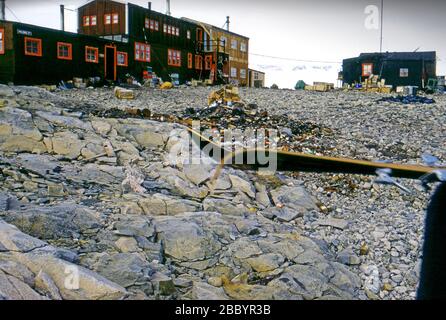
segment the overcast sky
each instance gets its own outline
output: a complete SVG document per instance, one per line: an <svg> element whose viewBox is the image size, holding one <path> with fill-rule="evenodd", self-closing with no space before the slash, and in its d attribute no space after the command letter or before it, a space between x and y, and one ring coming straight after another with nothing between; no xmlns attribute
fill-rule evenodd
<svg viewBox="0 0 446 320"><path fill-rule="evenodd" d="M378 25L374 23L373 11L365 11L368 6L380 7L381 0L228 0L171 0L171 12L174 17L188 17L206 22L220 27L224 25L227 15L231 16L231 30L250 37L250 67L265 71L267 75L267 85L275 83L282 87L293 87L300 78L309 84L315 81L324 81L335 82L341 66L342 59L356 56L362 52L379 52L380 34ZM384 0L383 51L437 51L437 75L446 75L446 53L445 28L446 0ZM7 8L6 13L7 19L54 28L60 28L59 11L59 4L65 4L68 9L74 9L90 1L84 0L6 0ZM76 12L66 11L66 30L76 32L77 27ZM152 10L166 12L166 0L152 0ZM147 7L148 0L131 0L130 2ZM288 58L279 59L270 57Z"/></svg>

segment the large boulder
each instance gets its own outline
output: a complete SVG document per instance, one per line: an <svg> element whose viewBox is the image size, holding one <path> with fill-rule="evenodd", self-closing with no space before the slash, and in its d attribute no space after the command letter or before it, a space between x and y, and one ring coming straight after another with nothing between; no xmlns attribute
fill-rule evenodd
<svg viewBox="0 0 446 320"><path fill-rule="evenodd" d="M6 222L10 223L19 227L21 231L43 240L59 240L62 238L68 239L79 238L81 234L95 234L101 226L94 212L85 207L71 203L64 203L66 204L43 207L38 207L32 206L17 210L11 210L0 214Z"/></svg>
<svg viewBox="0 0 446 320"><path fill-rule="evenodd" d="M82 148L85 146L85 142L81 141L78 135L72 132L65 131L61 132L56 132L51 140L52 142L52 149L55 154L61 155L66 157L70 159L75 159L79 157L81 153Z"/></svg>
<svg viewBox="0 0 446 320"><path fill-rule="evenodd" d="M178 261L196 261L208 259L214 256L217 251L221 249L221 245L215 235L204 230L203 227L193 220L188 218L187 214L173 217L155 217L155 227L158 233L158 237L162 242L164 246L164 252L166 256Z"/></svg>
<svg viewBox="0 0 446 320"><path fill-rule="evenodd" d="M46 152L47 149L43 142L43 136L39 130L36 127L33 121L32 116L29 112L17 108L7 107L0 109L0 150L11 152L28 152L37 153Z"/></svg>
<svg viewBox="0 0 446 320"><path fill-rule="evenodd" d="M282 207L286 207L301 214L302 214L310 210L317 210L318 208L314 200L302 186L283 186L279 188L271 191L272 200L276 206Z"/></svg>

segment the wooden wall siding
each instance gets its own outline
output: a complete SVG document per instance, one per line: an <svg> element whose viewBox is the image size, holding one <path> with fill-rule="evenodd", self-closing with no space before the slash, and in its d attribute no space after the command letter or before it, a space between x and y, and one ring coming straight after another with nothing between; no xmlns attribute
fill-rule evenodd
<svg viewBox="0 0 446 320"><path fill-rule="evenodd" d="M129 52L128 44L117 43L99 38L54 30L30 25L14 23L11 26L13 38L13 48L8 50L7 57L0 56L0 82L13 82L17 84L56 84L63 80L71 80L75 77L85 78L97 76L104 78L105 68L104 60L105 46L110 45L116 46L118 51ZM30 37L42 39L42 57L28 56L24 54L24 39L27 35L21 33L28 32ZM73 60L61 60L57 58L57 42L71 43L73 45L72 50ZM99 49L99 63L87 63L85 60L85 46L96 47ZM117 66L117 78L124 79L129 70L127 67ZM13 70L10 65L14 66Z"/></svg>
<svg viewBox="0 0 446 320"><path fill-rule="evenodd" d="M261 84L260 87L264 87L265 85L265 73L250 69L248 75L248 83L249 87L256 87L256 84L257 82ZM256 80L256 76L257 74L257 78Z"/></svg>
<svg viewBox="0 0 446 320"><path fill-rule="evenodd" d="M147 70L148 66L152 67L154 72L165 81L170 81L170 74L177 73L180 75L180 82L183 83L192 79L193 78L197 79L201 72L194 69L189 69L187 63L188 53L193 53L192 51L185 49L175 49L181 51L181 66L172 66L168 65L168 49L165 45L157 43L151 43L151 62L149 63L136 61L134 49L129 52L129 68L131 74L139 79L142 78L143 71ZM130 44L129 47L134 47L134 45Z"/></svg>
<svg viewBox="0 0 446 320"><path fill-rule="evenodd" d="M87 35L99 36L112 35L124 35L126 32L126 5L123 3L114 2L109 0L96 0L78 9L78 19L79 33ZM119 13L119 23L106 25L104 19L105 14L111 14L114 13ZM83 26L83 16L93 16L97 15L97 26Z"/></svg>
<svg viewBox="0 0 446 320"><path fill-rule="evenodd" d="M214 51L220 51L223 49L229 56L229 64L227 73L230 79L234 80L242 86L248 85L248 76L249 54L249 38L244 37L220 28L217 28L211 25L204 24L206 28L212 35L212 39L215 41L224 37L227 39L225 48L219 47L218 49L214 42L211 43L213 44L212 49ZM231 67L237 68L237 77L231 77ZM246 52L242 52L240 48L241 41L246 44ZM231 42L233 39L237 41L237 49L231 48ZM242 78L240 75L240 70L242 69L246 70L246 77Z"/></svg>
<svg viewBox="0 0 446 320"><path fill-rule="evenodd" d="M0 55L0 82L4 83L13 82L14 78L15 68L14 41L13 32L13 24L8 22L0 22L0 29L4 29L5 32L4 37L5 53Z"/></svg>
<svg viewBox="0 0 446 320"><path fill-rule="evenodd" d="M195 50L196 36L196 31L197 26L191 23L151 10L135 5L129 3L128 6L129 32L129 36L135 39L144 40L151 44L159 44L174 49L191 50ZM145 21L146 18L160 22L158 31L145 28ZM179 36L169 34L164 32L163 29L165 24L178 28L179 28ZM191 30L191 35L190 39L187 39L187 30Z"/></svg>
<svg viewBox="0 0 446 320"><path fill-rule="evenodd" d="M151 63L134 63L134 49L129 56L129 65L137 78L141 77L144 70L146 70L147 66L151 66L156 74L166 80L170 81L170 74L177 73L180 75L180 83L193 78L197 79L200 75L200 72L194 69L188 69L187 60L188 53L197 54L203 54L196 50L196 31L197 27L195 24L129 3L128 6L129 31L130 43L139 42L147 43L151 45ZM168 66L168 49L177 50L181 52L181 66ZM145 28L145 19L148 18L159 22L159 29L158 31ZM164 33L163 29L164 24L179 28L180 32L179 36ZM187 39L187 30L191 31L190 39ZM209 76L205 72L202 76ZM135 47L131 43L129 47Z"/></svg>

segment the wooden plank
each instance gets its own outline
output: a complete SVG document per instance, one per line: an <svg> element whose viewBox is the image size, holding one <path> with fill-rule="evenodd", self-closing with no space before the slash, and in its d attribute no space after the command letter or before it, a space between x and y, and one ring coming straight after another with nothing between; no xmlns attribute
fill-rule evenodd
<svg viewBox="0 0 446 320"><path fill-rule="evenodd" d="M250 170L256 170L263 167L267 167L267 165L263 165L258 161L257 154L265 154L268 158L276 157L277 161L277 171L325 172L330 173L360 174L365 175L374 175L377 169L382 169L387 168L392 169L392 176L402 178L417 179L426 174L438 169L426 166L416 165L385 163L325 156L319 156L295 152L290 152L277 150L253 149L244 149L234 153L227 149L224 149L214 142L204 137L198 132L188 127L191 136L200 141L200 148L204 148L211 144L212 148L215 152L211 155L215 160L222 163L222 165L229 165L243 169ZM255 164L250 164L232 165L233 160L241 156L245 159L255 159Z"/></svg>

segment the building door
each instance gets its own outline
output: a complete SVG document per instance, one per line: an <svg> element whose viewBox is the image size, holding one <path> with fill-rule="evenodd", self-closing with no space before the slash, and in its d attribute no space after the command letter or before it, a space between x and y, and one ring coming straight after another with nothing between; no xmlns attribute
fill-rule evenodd
<svg viewBox="0 0 446 320"><path fill-rule="evenodd" d="M105 67L105 79L108 80L116 81L117 77L117 52L116 47L107 45L106 47L105 45L105 57L104 61Z"/></svg>

